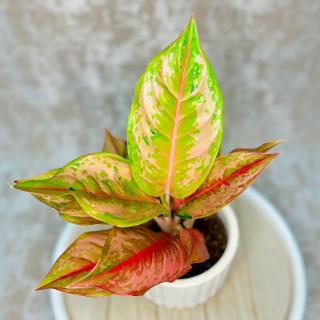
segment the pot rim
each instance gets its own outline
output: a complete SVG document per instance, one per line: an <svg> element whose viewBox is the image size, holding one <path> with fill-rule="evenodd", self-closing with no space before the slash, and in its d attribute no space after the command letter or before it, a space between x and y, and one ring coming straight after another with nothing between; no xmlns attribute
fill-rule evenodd
<svg viewBox="0 0 320 320"><path fill-rule="evenodd" d="M221 257L211 268L200 274L189 278L182 279L178 279L171 283L167 282L160 283L159 286L171 288L192 287L208 281L216 277L222 273L225 269L229 267L236 253L239 243L239 227L237 219L234 211L230 205L228 205L221 209L221 210L218 214L222 221L226 229L227 233L227 245L225 251Z"/></svg>

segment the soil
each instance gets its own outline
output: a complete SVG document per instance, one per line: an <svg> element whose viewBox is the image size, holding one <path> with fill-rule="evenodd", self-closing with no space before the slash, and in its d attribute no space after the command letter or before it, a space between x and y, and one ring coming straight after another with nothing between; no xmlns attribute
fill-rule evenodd
<svg viewBox="0 0 320 320"><path fill-rule="evenodd" d="M192 265L192 269L186 274L181 277L181 279L185 278L189 278L200 274L211 268L221 257L225 250L227 242L227 236L225 228L220 218L216 214L214 216L207 218L196 220L193 227L203 233L206 243L210 258L204 262L195 264Z"/></svg>

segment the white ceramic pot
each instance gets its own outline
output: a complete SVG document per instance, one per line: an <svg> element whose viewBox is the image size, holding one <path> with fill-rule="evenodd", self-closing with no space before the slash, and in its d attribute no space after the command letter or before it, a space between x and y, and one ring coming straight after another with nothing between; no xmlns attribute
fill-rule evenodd
<svg viewBox="0 0 320 320"><path fill-rule="evenodd" d="M158 285L146 292L144 296L148 299L159 305L169 308L190 308L196 305L203 303L217 292L222 285L230 268L238 247L239 241L239 228L237 220L233 210L230 206L226 206L221 211L219 215L226 229L227 235L227 244L226 249L222 256L216 264L208 270L201 274L190 278L183 279L179 279L172 283L165 282Z"/></svg>

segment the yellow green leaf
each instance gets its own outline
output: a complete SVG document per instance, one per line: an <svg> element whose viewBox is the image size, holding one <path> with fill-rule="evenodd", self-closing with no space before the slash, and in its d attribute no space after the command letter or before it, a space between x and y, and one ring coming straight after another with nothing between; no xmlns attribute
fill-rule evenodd
<svg viewBox="0 0 320 320"><path fill-rule="evenodd" d="M127 133L128 139L128 152L133 175L139 186L145 193L154 196L170 195L180 199L189 195L199 187L209 173L221 143L223 128L223 101L214 72L200 46L195 22L193 17L180 37L154 58L149 64L140 78L136 87L128 123Z"/></svg>
<svg viewBox="0 0 320 320"><path fill-rule="evenodd" d="M108 153L101 152L83 156L72 161L43 180L38 177L29 179L19 180L14 186L15 188L33 193L39 200L52 206L62 213L62 217L67 220L74 222L77 218L81 224L85 223L90 224L100 221L121 227L125 227L144 223L158 215L167 213L167 209L162 205L158 199L149 196L140 190L133 178L130 169L128 161L120 156ZM92 219L86 220L84 212Z"/></svg>

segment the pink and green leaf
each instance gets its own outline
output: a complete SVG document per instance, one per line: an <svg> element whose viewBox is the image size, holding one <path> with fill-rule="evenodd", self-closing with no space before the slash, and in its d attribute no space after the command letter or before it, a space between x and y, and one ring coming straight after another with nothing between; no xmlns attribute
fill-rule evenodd
<svg viewBox="0 0 320 320"><path fill-rule="evenodd" d="M82 208L76 200L74 196L70 194L61 195L32 193L35 198L47 205L57 210L61 218L67 222L82 225L102 224L101 220L97 220L91 216L84 210Z"/></svg>
<svg viewBox="0 0 320 320"><path fill-rule="evenodd" d="M94 269L86 277L71 285L72 288L83 289L93 287L101 288L118 295L142 295L150 288L162 282L172 282L186 273L191 267L187 250L181 241L179 235L173 235L165 233L156 233L144 227L137 227L124 229L113 228L100 260Z"/></svg>
<svg viewBox="0 0 320 320"><path fill-rule="evenodd" d="M48 289L50 288L59 290L64 292L88 296L100 296L111 295L108 291L94 287L82 289L68 288L71 284L86 276L96 265L100 257L105 244L107 241L110 231L108 230L102 230L104 231L89 232L82 235L71 244L55 263L45 278L40 283L37 288L37 290Z"/></svg>
<svg viewBox="0 0 320 320"><path fill-rule="evenodd" d="M217 158L209 175L205 183L193 194L179 203L180 209L175 213L182 218L200 218L208 216L216 212L240 195L257 177L265 168L278 154L270 154L251 152L234 152L227 155Z"/></svg>
<svg viewBox="0 0 320 320"><path fill-rule="evenodd" d="M101 221L95 219L88 215L80 206L72 195L70 194L59 195L55 194L51 194L31 193L34 197L43 203L57 210L62 219L68 222L77 224L82 225L89 225L101 223ZM49 179L55 176L60 169L54 169L34 177L30 179L26 179L16 180L15 184L21 185L23 182L27 182L31 180L44 180Z"/></svg>
<svg viewBox="0 0 320 320"><path fill-rule="evenodd" d="M104 152L113 153L125 158L127 157L127 143L125 140L118 138L114 137L108 129L105 129L104 145L101 151Z"/></svg>
<svg viewBox="0 0 320 320"><path fill-rule="evenodd" d="M72 161L44 179L38 177L16 181L15 188L33 193L40 200L56 208L57 210L62 212L62 216L70 221L78 219L81 223L85 223L85 218L89 224L100 221L121 227L125 227L134 225L141 224L159 215L167 213L167 209L162 205L158 199L149 196L142 192L134 180L131 173L128 161L120 156L108 153L101 152L80 157ZM92 218L87 219L86 214Z"/></svg>
<svg viewBox="0 0 320 320"><path fill-rule="evenodd" d="M192 18L181 36L152 60L138 81L129 117L127 130L128 142L128 151L132 173L140 188L147 194L160 197L165 194L179 198L183 198L191 194L203 183L211 168L221 143L223 127L223 101L214 72L200 46L199 40L194 19Z"/></svg>

